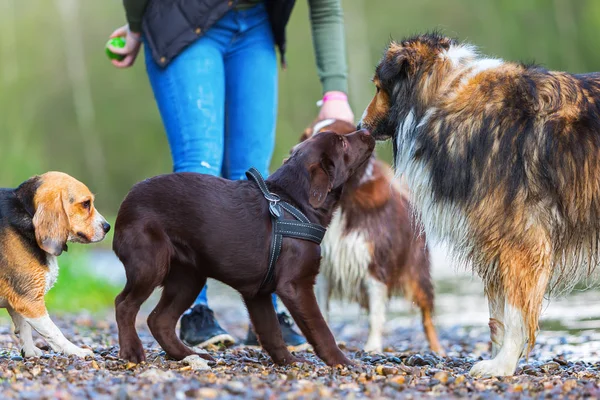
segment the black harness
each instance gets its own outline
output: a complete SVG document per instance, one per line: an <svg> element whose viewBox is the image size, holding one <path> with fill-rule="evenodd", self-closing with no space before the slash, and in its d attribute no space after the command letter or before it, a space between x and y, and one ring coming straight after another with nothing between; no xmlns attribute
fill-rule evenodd
<svg viewBox="0 0 600 400"><path fill-rule="evenodd" d="M274 268L280 254L283 237L290 237L307 240L320 244L325 234L326 229L318 224L311 223L307 217L299 210L290 204L281 200L278 195L269 192L265 182L259 172L254 168L250 168L246 173L247 178L256 182L265 199L269 202L269 210L271 215L272 227L272 238L270 248L269 264L267 273L259 289L260 292L266 284L272 281L274 274ZM293 216L296 220L284 220L284 210Z"/></svg>

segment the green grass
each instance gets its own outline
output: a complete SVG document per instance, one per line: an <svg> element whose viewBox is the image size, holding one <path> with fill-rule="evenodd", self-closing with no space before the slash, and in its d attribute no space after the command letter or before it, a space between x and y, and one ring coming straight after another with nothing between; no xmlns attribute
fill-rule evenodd
<svg viewBox="0 0 600 400"><path fill-rule="evenodd" d="M56 283L46 296L46 306L53 313L74 313L84 311L93 313L103 311L113 306L115 296L121 291L122 287L113 284L93 274L88 266L91 261L89 254L86 250L77 245L71 245L68 253L63 253L59 259L59 275Z"/></svg>

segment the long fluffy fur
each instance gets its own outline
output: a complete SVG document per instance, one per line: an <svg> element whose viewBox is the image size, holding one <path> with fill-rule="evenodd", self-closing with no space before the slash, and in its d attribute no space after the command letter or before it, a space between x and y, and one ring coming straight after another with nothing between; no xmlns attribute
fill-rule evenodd
<svg viewBox="0 0 600 400"><path fill-rule="evenodd" d="M578 75L547 70L539 66L509 62L480 55L475 47L434 33L417 36L390 45L378 66L374 79L378 92L365 112L361 125L379 139L392 137L397 172L406 177L425 230L430 238L434 235L450 241L458 262L471 265L486 283L486 290L499 290L528 314L529 344L533 344L541 300L546 291L556 294L569 290L584 280L597 281L599 257L600 209L600 73Z"/></svg>

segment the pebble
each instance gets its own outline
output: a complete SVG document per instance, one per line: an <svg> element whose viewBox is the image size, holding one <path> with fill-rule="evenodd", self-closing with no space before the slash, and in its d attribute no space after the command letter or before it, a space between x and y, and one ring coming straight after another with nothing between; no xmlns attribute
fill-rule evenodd
<svg viewBox="0 0 600 400"><path fill-rule="evenodd" d="M187 364L190 368L192 370L209 370L210 368L207 361L199 356L200 355L192 355L185 357L182 361L183 364Z"/></svg>
<svg viewBox="0 0 600 400"><path fill-rule="evenodd" d="M435 373L434 378L438 380L439 382L444 383L444 384L448 382L449 376L448 372L444 371L440 371Z"/></svg>
<svg viewBox="0 0 600 400"><path fill-rule="evenodd" d="M549 362L542 365L541 368L546 374L549 374L554 373L560 369L560 365L558 362L552 361L554 362Z"/></svg>
<svg viewBox="0 0 600 400"><path fill-rule="evenodd" d="M420 355L416 354L414 355L413 355L406 361L406 365L411 366L422 366L427 365L427 363Z"/></svg>

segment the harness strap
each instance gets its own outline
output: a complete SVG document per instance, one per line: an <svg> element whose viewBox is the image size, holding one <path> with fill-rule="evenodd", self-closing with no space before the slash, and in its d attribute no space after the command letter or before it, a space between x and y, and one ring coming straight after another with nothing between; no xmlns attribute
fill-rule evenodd
<svg viewBox="0 0 600 400"><path fill-rule="evenodd" d="M278 195L270 192L264 180L258 170L254 168L250 168L246 173L247 178L256 182L265 199L269 201L269 210L271 215L272 227L272 238L269 253L269 263L267 272L259 289L260 292L266 284L272 281L276 263L280 254L283 237L289 237L311 241L320 245L327 229L318 224L311 223L307 217L298 209L285 201L282 201ZM284 210L294 217L297 220L284 220Z"/></svg>

